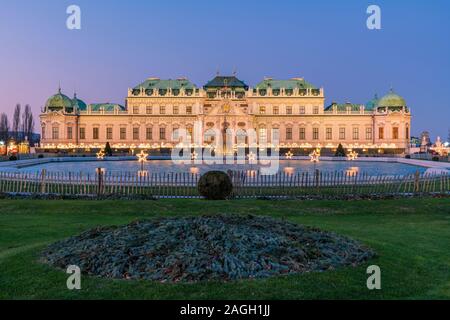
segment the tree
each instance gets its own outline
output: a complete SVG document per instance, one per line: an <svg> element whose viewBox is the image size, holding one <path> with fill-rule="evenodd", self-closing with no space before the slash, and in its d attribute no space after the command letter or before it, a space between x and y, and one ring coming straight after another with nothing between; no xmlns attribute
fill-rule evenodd
<svg viewBox="0 0 450 320"><path fill-rule="evenodd" d="M9 138L9 125L8 116L4 113L3 112L0 116L0 140L5 142L6 143Z"/></svg>
<svg viewBox="0 0 450 320"><path fill-rule="evenodd" d="M20 127L20 123L21 105L19 104L17 104L15 108L13 116L12 131L13 138L17 141L18 141L19 137L18 135Z"/></svg>
<svg viewBox="0 0 450 320"><path fill-rule="evenodd" d="M107 156L112 156L112 150L109 142L106 142L106 145L104 151Z"/></svg>
<svg viewBox="0 0 450 320"><path fill-rule="evenodd" d="M338 147L335 154L336 157L342 157L346 156L345 150L342 145L341 142L338 146Z"/></svg>
<svg viewBox="0 0 450 320"><path fill-rule="evenodd" d="M26 105L25 108L22 118L21 130L23 133L25 139L26 136L30 143L32 143L34 127L34 120L30 105Z"/></svg>

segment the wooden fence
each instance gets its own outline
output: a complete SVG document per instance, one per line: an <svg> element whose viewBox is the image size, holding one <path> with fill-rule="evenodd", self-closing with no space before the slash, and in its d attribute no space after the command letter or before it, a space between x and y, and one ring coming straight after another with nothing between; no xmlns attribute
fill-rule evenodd
<svg viewBox="0 0 450 320"><path fill-rule="evenodd" d="M349 174L348 172L321 172L317 170L314 174L302 172L292 174L281 172L275 175L261 175L258 171L236 172L229 172L234 188L232 198L257 198L261 197L276 198L291 198L315 195L328 195L332 196L349 195L436 193L446 194L450 193L450 174L427 174L395 175L388 176L378 175L374 176L362 173ZM133 172L111 173L104 174L101 170L94 174L88 174L68 172L48 172L44 171L34 173L26 172L0 172L0 193L7 193L48 194L71 195L145 195L157 198L195 198L200 197L196 186L201 175L188 173L141 173Z"/></svg>

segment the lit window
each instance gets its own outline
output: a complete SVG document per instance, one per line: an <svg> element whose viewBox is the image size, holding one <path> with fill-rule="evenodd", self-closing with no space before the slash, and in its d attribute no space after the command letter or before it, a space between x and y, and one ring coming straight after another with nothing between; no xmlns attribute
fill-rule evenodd
<svg viewBox="0 0 450 320"><path fill-rule="evenodd" d="M260 128L259 131L259 143L267 143L267 132L266 128Z"/></svg>
<svg viewBox="0 0 450 320"><path fill-rule="evenodd" d="M266 110L265 106L260 106L260 114L265 114Z"/></svg>

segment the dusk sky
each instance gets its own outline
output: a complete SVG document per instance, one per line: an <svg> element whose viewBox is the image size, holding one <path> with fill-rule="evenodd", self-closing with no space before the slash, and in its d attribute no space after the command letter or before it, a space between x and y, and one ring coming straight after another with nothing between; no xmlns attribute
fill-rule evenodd
<svg viewBox="0 0 450 320"><path fill-rule="evenodd" d="M413 114L412 134L419 135L422 130L430 130L433 139L438 135L446 139L450 125L450 0L420 1L374 1L351 0L341 1L262 0L193 1L147 0L110 1L104 0L0 0L0 112L7 112L10 117L16 103L32 105L36 119L47 98L57 92L59 82L64 93L72 97L75 90L86 103L107 102L124 103L128 88L136 85L151 76L163 78L187 77L200 87L213 77L218 70L225 76L236 70L238 77L253 86L267 76L283 79L299 76L316 85L324 87L327 101L366 103L376 92L382 97L391 87L406 100ZM366 26L366 9L371 4L380 5L382 12L382 30L369 30ZM66 25L66 8L72 4L80 6L82 14L82 30L67 30ZM41 131L36 120L36 131Z"/></svg>

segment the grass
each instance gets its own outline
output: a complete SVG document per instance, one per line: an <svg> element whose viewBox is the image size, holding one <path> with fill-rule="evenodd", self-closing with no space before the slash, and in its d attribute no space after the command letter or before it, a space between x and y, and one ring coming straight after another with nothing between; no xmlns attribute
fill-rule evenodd
<svg viewBox="0 0 450 320"><path fill-rule="evenodd" d="M121 201L64 201L0 200L0 299L420 299L450 299L450 198L439 199L425 198L373 201L270 201L244 200L213 202L197 200ZM379 256L361 267L341 269L324 273L313 273L258 280L249 280L227 283L167 284L144 281L111 280L82 276L82 291L69 291L66 287L67 274L37 262L40 251L48 244L79 233L94 226L125 224L134 220L162 216L213 214L214 213L230 213L268 215L335 232L357 239L374 249ZM382 273L382 290L369 291L366 286L366 267L372 264L380 265Z"/></svg>

